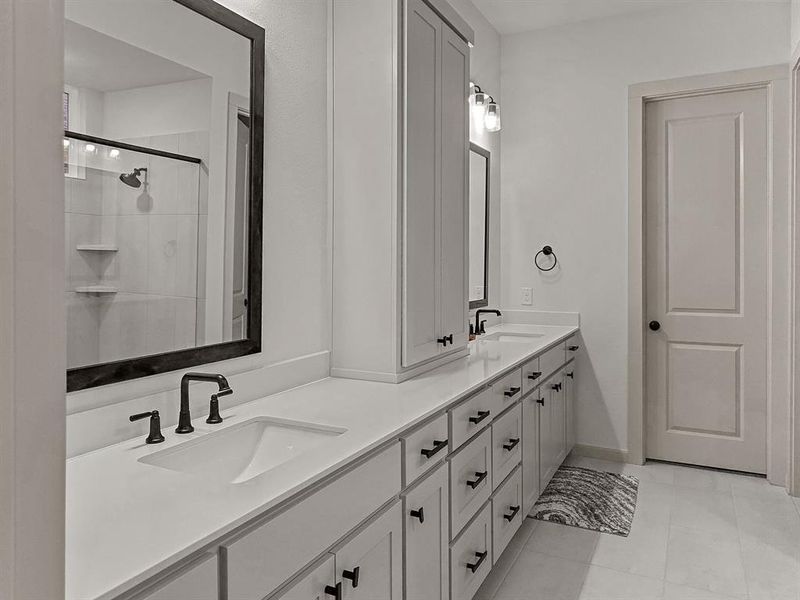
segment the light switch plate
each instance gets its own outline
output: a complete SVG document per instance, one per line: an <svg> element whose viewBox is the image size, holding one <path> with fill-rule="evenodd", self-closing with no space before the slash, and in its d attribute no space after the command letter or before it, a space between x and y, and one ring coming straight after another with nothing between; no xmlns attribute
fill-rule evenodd
<svg viewBox="0 0 800 600"><path fill-rule="evenodd" d="M521 287L521 304L528 306L532 305L532 288L528 287Z"/></svg>

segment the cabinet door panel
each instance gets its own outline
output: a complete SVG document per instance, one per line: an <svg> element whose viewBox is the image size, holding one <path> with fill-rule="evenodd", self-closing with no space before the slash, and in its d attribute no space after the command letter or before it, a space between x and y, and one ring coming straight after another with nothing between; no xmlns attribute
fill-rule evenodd
<svg viewBox="0 0 800 600"><path fill-rule="evenodd" d="M558 385L558 389L553 389L554 399L554 419L553 426L555 465L556 470L565 459L568 453L567 448L566 428L567 422L567 407L564 370L562 370L556 378L552 385Z"/></svg>
<svg viewBox="0 0 800 600"><path fill-rule="evenodd" d="M564 386L566 407L566 450L568 455L571 452L575 445L576 434L575 430L576 426L576 402L575 393L577 381L577 372L575 360L572 363L568 364L565 370Z"/></svg>
<svg viewBox="0 0 800 600"><path fill-rule="evenodd" d="M283 591L279 592L273 600L331 600L332 596L325 593L326 587L335 587L335 563L333 554L329 554L317 566L313 567L287 586Z"/></svg>
<svg viewBox="0 0 800 600"><path fill-rule="evenodd" d="M402 503L399 501L344 545L335 553L337 581L343 582L342 600L401 600L402 590Z"/></svg>
<svg viewBox="0 0 800 600"><path fill-rule="evenodd" d="M524 514L528 514L538 498L540 491L540 477L539 473L540 461L540 444L539 421L541 406L537 401L542 397L542 391L538 390L522 400L523 418L523 456L522 460L523 504Z"/></svg>
<svg viewBox="0 0 800 600"><path fill-rule="evenodd" d="M445 25L442 38L442 125L441 228L442 334L453 335L453 347L462 347L468 343L468 190L469 131L468 112L469 74L469 49L466 43Z"/></svg>
<svg viewBox="0 0 800 600"><path fill-rule="evenodd" d="M449 592L448 535L448 469L444 463L406 495L404 521L406 543L405 548L405 579L406 593L405 600L447 600Z"/></svg>
<svg viewBox="0 0 800 600"><path fill-rule="evenodd" d="M542 388L540 392L544 404L540 405L539 416L540 448L540 495L543 491L555 472L557 440L555 434L556 424L554 391L550 388L552 382L548 381Z"/></svg>
<svg viewBox="0 0 800 600"><path fill-rule="evenodd" d="M440 83L442 22L437 15L420 0L409 0L407 7L406 46L406 147L405 159L406 179L403 224L404 245L402 250L404 263L403 290L403 335L402 364L407 367L435 356L439 351L441 289L439 267L441 260L441 243L440 239L441 111Z"/></svg>

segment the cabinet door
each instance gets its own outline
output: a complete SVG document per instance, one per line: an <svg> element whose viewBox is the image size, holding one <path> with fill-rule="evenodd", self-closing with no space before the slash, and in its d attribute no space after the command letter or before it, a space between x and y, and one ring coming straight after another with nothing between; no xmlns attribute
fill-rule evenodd
<svg viewBox="0 0 800 600"><path fill-rule="evenodd" d="M442 132L441 167L441 310L442 335L453 336L452 346L441 349L446 351L467 345L468 339L468 188L469 132L468 109L469 79L469 49L467 44L448 27L443 26L441 61Z"/></svg>
<svg viewBox="0 0 800 600"><path fill-rule="evenodd" d="M312 567L275 596L273 600L333 600L336 593L334 554L329 554L318 564Z"/></svg>
<svg viewBox="0 0 800 600"><path fill-rule="evenodd" d="M564 386L566 410L566 433L567 455L571 452L575 445L576 413L575 415L576 401L575 395L577 372L574 360L565 368Z"/></svg>
<svg viewBox="0 0 800 600"><path fill-rule="evenodd" d="M402 504L399 500L394 505L347 542L335 553L337 581L342 583L341 600L401 600L402 590Z"/></svg>
<svg viewBox="0 0 800 600"><path fill-rule="evenodd" d="M567 423L567 407L565 383L564 369L559 374L553 381L551 385L553 396L553 432L555 469L557 469L566 458L568 453L566 429Z"/></svg>
<svg viewBox="0 0 800 600"><path fill-rule="evenodd" d="M449 592L448 538L448 474L447 465L443 464L406 495L404 507L405 555L405 567L404 571L406 595L405 600L447 600Z"/></svg>
<svg viewBox="0 0 800 600"><path fill-rule="evenodd" d="M402 365L407 367L436 356L442 347L437 340L441 337L440 309L441 279L440 271L441 257L441 188L440 184L441 168L441 42L443 22L422 0L410 0L407 4L406 45L405 192L403 219L403 326Z"/></svg>
<svg viewBox="0 0 800 600"><path fill-rule="evenodd" d="M541 391L537 391L522 399L523 420L522 465L523 499L523 514L528 515L540 494L539 479L540 444L539 423L541 407L538 401L542 398Z"/></svg>
<svg viewBox="0 0 800 600"><path fill-rule="evenodd" d="M539 429L540 435L540 494L546 487L553 475L557 467L558 441L558 430L563 428L563 419L558 421L556 390L552 387L556 382L555 377L545 383L540 390L541 396L544 403L539 405L540 409Z"/></svg>

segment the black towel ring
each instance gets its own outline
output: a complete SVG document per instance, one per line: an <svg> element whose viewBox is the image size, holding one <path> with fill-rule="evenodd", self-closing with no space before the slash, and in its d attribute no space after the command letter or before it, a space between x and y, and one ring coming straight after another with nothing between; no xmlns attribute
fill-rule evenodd
<svg viewBox="0 0 800 600"><path fill-rule="evenodd" d="M534 261L536 266L539 270L543 272L547 272L553 270L556 266L558 262L557 258L551 246L545 245L535 256ZM549 256L553 256L553 263L550 267L546 268L540 267L538 260L540 255Z"/></svg>

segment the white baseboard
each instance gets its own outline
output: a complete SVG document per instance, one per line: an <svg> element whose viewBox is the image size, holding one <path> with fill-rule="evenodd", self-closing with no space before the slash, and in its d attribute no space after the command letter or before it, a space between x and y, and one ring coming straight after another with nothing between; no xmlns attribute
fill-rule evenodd
<svg viewBox="0 0 800 600"><path fill-rule="evenodd" d="M627 450L580 444L575 444L572 451L573 455L592 458L614 462L629 463L629 454Z"/></svg>

